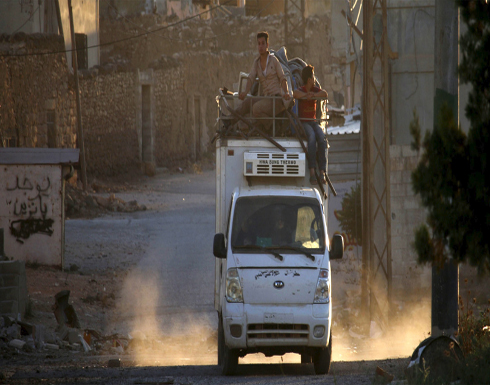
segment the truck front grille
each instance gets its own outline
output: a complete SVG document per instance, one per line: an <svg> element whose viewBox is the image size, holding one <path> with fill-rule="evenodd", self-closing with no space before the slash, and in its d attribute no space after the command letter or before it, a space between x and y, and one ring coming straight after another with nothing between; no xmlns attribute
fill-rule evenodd
<svg viewBox="0 0 490 385"><path fill-rule="evenodd" d="M248 324L247 337L250 339L308 339L309 332L309 328L307 324Z"/></svg>

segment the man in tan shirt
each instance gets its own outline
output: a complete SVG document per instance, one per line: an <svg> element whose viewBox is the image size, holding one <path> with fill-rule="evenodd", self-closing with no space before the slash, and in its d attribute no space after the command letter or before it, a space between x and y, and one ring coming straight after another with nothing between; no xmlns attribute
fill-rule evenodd
<svg viewBox="0 0 490 385"><path fill-rule="evenodd" d="M239 99L244 101L240 107L236 110L242 116L248 113L252 110L253 117L258 118L273 117L273 103L275 103L275 114L282 112L285 108L284 104L281 98L273 99L256 99L248 98L247 96L256 78L259 78L262 91L262 96L281 96L286 101L290 99L287 82L281 65L276 57L268 51L269 45L268 40L269 36L267 32L259 32L257 35L257 44L259 56L254 61L249 74L245 91L239 93ZM270 121L262 120L256 122L263 126L270 127ZM237 122L234 119L231 123Z"/></svg>

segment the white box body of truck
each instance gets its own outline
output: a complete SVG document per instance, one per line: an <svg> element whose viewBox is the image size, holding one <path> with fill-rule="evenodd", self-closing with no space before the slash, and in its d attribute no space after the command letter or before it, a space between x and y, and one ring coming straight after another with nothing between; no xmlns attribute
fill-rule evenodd
<svg viewBox="0 0 490 385"><path fill-rule="evenodd" d="M213 249L216 257L215 306L219 316L218 345L218 362L226 375L234 373L240 356L260 352L268 356L291 352L301 354L303 362L314 362L316 374L328 373L331 359L331 279L330 258L342 258L343 248L342 238L335 237L332 250L327 234L327 199L309 181L309 172L305 155L298 140L274 138L288 151L283 152L267 140L260 138L247 140L222 138L217 141L216 154L216 234Z"/></svg>

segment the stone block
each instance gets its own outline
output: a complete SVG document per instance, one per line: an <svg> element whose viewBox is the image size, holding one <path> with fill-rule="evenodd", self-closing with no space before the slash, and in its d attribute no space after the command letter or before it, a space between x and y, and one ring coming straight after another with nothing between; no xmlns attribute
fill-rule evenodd
<svg viewBox="0 0 490 385"><path fill-rule="evenodd" d="M0 261L0 273L1 275L6 274L15 274L19 275L24 274L25 276L25 262L23 261Z"/></svg>
<svg viewBox="0 0 490 385"><path fill-rule="evenodd" d="M411 146L407 145L403 146L401 146L402 155L404 158L409 157L416 157L419 155L417 151L411 149Z"/></svg>
<svg viewBox="0 0 490 385"><path fill-rule="evenodd" d="M19 313L19 306L18 301L0 301L0 314L5 314L12 315L16 317Z"/></svg>
<svg viewBox="0 0 490 385"><path fill-rule="evenodd" d="M392 236L392 250L408 249L410 245L410 242L408 241L408 237L404 236Z"/></svg>
<svg viewBox="0 0 490 385"><path fill-rule="evenodd" d="M19 301L19 290L18 286L13 286L15 287L0 287L0 300L5 301Z"/></svg>
<svg viewBox="0 0 490 385"><path fill-rule="evenodd" d="M400 197L392 196L391 201L391 207L393 214L394 212L397 217L402 213L399 213L399 211L403 206L403 202L405 198L406 197Z"/></svg>
<svg viewBox="0 0 490 385"><path fill-rule="evenodd" d="M14 339L9 342L9 346L17 349L22 350L26 343L27 342L18 339Z"/></svg>
<svg viewBox="0 0 490 385"><path fill-rule="evenodd" d="M391 184L390 189L391 187L391 196L394 197L403 197L407 195L407 185L405 184L400 184L396 183L398 184Z"/></svg>
<svg viewBox="0 0 490 385"><path fill-rule="evenodd" d="M391 171L399 171L404 169L405 165L403 159L404 158L397 157L395 158L391 158L390 161L390 167Z"/></svg>
<svg viewBox="0 0 490 385"><path fill-rule="evenodd" d="M0 276L0 287L19 286L20 276L16 274L3 274L1 275Z"/></svg>
<svg viewBox="0 0 490 385"><path fill-rule="evenodd" d="M44 325L34 325L33 336L35 343L35 344L37 348L42 348L44 345L45 335L46 329Z"/></svg>
<svg viewBox="0 0 490 385"><path fill-rule="evenodd" d="M402 150L400 145L390 145L390 158L400 158L402 155Z"/></svg>
<svg viewBox="0 0 490 385"><path fill-rule="evenodd" d="M80 341L80 331L76 329L69 329L67 336L63 339L67 339L70 344L79 343Z"/></svg>
<svg viewBox="0 0 490 385"><path fill-rule="evenodd" d="M390 182L393 184L398 184L402 183L402 171L391 171L390 174Z"/></svg>
<svg viewBox="0 0 490 385"><path fill-rule="evenodd" d="M410 184L411 186L412 182L411 178L412 174L412 170L403 170L402 173L402 183Z"/></svg>
<svg viewBox="0 0 490 385"><path fill-rule="evenodd" d="M413 197L406 197L406 198L403 204L403 208L406 210L417 210L422 209L422 207L419 201Z"/></svg>

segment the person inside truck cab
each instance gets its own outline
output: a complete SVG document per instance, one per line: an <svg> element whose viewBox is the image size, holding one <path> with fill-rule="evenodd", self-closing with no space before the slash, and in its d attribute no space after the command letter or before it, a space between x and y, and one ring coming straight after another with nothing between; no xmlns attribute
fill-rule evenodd
<svg viewBox="0 0 490 385"><path fill-rule="evenodd" d="M291 230L287 223L286 215L283 213L275 214L275 218L271 241L273 246L274 245L278 246L283 245L289 245L293 240L293 235Z"/></svg>
<svg viewBox="0 0 490 385"><path fill-rule="evenodd" d="M253 245L255 244L256 236L255 232L253 230L254 225L252 219L249 217L241 222L240 230L236 239L234 243L235 246L242 246Z"/></svg>
<svg viewBox="0 0 490 385"><path fill-rule="evenodd" d="M325 177L326 165L326 159L325 155L326 145L326 140L324 132L316 120L317 100L311 98L320 97L327 97L327 92L315 86L314 67L308 64L302 71L302 79L305 85L293 91L293 97L298 100L298 114L307 137L308 147L308 166L310 170L310 184L317 184L315 173L315 168L317 153L318 150L318 160L320 172L320 178L322 183L326 183Z"/></svg>
<svg viewBox="0 0 490 385"><path fill-rule="evenodd" d="M257 34L257 47L259 55L255 59L249 73L245 91L241 92L238 97L243 102L236 112L243 116L247 114L252 110L252 116L256 118L269 118L273 116L273 103L275 103L275 114L277 115L285 109L284 104L280 98L274 99L254 99L247 96L257 76L261 86L263 96L281 96L286 100L290 99L287 81L284 74L282 67L278 60L273 54L269 52L269 36L267 32L263 31ZM258 120L257 123L262 126L266 127L270 127L270 122L266 120ZM230 119L226 125L231 125L237 122L237 119Z"/></svg>

